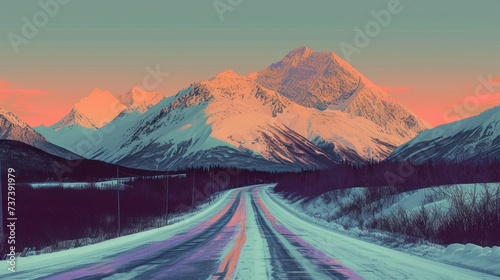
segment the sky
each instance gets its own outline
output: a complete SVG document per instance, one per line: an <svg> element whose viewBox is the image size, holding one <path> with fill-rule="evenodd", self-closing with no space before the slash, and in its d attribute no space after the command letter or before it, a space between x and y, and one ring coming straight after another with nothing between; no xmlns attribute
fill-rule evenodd
<svg viewBox="0 0 500 280"><path fill-rule="evenodd" d="M379 0L351 1L329 0L203 0L138 1L126 0L71 0L48 0L32 1L2 0L0 4L0 108L11 111L32 126L53 124L69 112L72 106L96 87L120 95L137 86L172 94L196 81L205 80L228 68L242 74L259 71L280 60L291 50L300 46L307 46L317 51L330 50L344 58L373 82L387 90L397 100L433 126L477 114L500 103L500 0L451 0L443 1ZM151 81L151 71L161 73ZM362 41L358 31L363 32L368 40Z"/></svg>

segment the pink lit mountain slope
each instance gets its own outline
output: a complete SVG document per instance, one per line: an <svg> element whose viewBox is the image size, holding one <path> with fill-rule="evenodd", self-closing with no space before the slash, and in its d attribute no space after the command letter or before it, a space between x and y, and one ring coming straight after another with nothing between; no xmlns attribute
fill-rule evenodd
<svg viewBox="0 0 500 280"><path fill-rule="evenodd" d="M134 87L128 92L119 96L118 95L118 99L122 104L126 106L126 112L130 112L137 111L143 113L156 104L165 96L158 92L149 92L142 89L138 87Z"/></svg>
<svg viewBox="0 0 500 280"><path fill-rule="evenodd" d="M390 156L387 160L396 161L405 161L410 160L414 162L421 163L427 161L445 161L460 162L464 161L495 160L500 159L500 105L485 111L478 115L434 128L423 132L413 139L397 148Z"/></svg>
<svg viewBox="0 0 500 280"><path fill-rule="evenodd" d="M364 118L351 116L338 110L321 110L302 106L291 101L279 93L261 86L252 79L235 73L231 70L226 70L209 80L195 83L175 96L164 100L136 119L134 123L125 123L118 118L109 124L116 131L104 140L101 145L83 155L88 157L134 167L157 169L177 168L194 165L207 166L211 164L234 165L259 169L276 170L318 167L323 168L345 159L354 160L363 160L370 156L385 157L394 147L395 143L378 125Z"/></svg>
<svg viewBox="0 0 500 280"><path fill-rule="evenodd" d="M0 139L14 140L25 143L38 148L48 153L67 159L80 159L81 157L75 154L57 146L49 142L41 135L34 130L15 115L0 108Z"/></svg>
<svg viewBox="0 0 500 280"><path fill-rule="evenodd" d="M285 170L316 167L323 168L344 160L361 161L372 159L384 159L398 146L410 140L427 126L423 121L395 101L386 93L333 53L327 52L315 52L304 47L292 51L281 61L258 73L242 76L229 69L206 81L194 83L174 96L163 99L156 105L131 112L126 109L103 127L92 130L83 142L80 138L76 151L86 157L138 168L159 169L172 169L190 166L229 165L268 170ZM121 97L120 104L131 106L129 99Z"/></svg>
<svg viewBox="0 0 500 280"><path fill-rule="evenodd" d="M137 113L142 114L163 98L163 95L157 92L147 92L135 86L128 92L117 97L113 96L109 91L104 91L96 88L86 97L80 100L65 117L55 124L49 127L43 126L36 127L35 130L53 143L76 153L81 154L85 152L89 147L95 145L94 132L119 116Z"/></svg>
<svg viewBox="0 0 500 280"><path fill-rule="evenodd" d="M426 123L403 106L399 104L385 92L365 77L345 61L332 52L325 51L321 52L315 52L306 47L300 47L290 52L280 61L273 64L263 71L249 75L263 86L276 91L293 101L304 106L324 110L328 109L342 111L353 117L362 117L371 121L383 129L384 133L392 137L396 146L411 139L423 130L430 128Z"/></svg>

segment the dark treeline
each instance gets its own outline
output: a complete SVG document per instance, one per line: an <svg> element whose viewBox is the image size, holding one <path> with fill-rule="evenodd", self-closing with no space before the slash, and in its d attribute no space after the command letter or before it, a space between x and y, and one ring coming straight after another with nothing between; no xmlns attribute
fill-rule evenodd
<svg viewBox="0 0 500 280"><path fill-rule="evenodd" d="M18 219L16 227L16 251L21 252L28 248L34 251L44 250L48 252L89 244L155 227L166 225L166 216L167 178L157 179L142 176L164 175L168 172L143 172L119 167L119 177L137 177L134 182L124 183L120 191L120 231L118 227L118 189L99 189L95 187L77 189L54 187L33 189L26 184L18 184L16 188L16 215ZM208 202L216 194L224 190L255 184L279 182L276 191L295 196L312 197L333 190L361 186L370 187L393 186L399 191L456 183L495 182L500 180L500 163L441 164L429 163L414 165L407 163L371 163L364 165L354 165L345 162L330 169L289 173L270 173L220 167L204 168L196 168L168 173L168 215L190 211L202 202ZM98 182L104 178L90 176L93 166L81 165L76 168L85 168L82 172L67 172L64 182L79 181ZM116 175L117 170L116 166L103 167L98 173L109 179ZM46 177L39 177L32 175L27 181L45 181ZM7 243L2 239L0 255L4 255ZM6 205L6 194L4 189L2 205ZM22 171L21 166L16 172L20 179L25 176L17 172Z"/></svg>
<svg viewBox="0 0 500 280"><path fill-rule="evenodd" d="M166 222L167 179L139 178L133 182L123 184L119 192L120 200L120 231L118 227L118 189L99 189L95 187L85 188L63 188L59 187L33 188L26 184L19 184L16 188L16 214L18 218L16 226L16 251L23 252L28 248L32 251L38 251L42 249L46 252L61 250L69 247L86 245L115 237L141 231L148 228L164 226ZM276 174L228 168L214 167L209 169L205 168L199 168L175 172L173 177L168 178L168 211L170 215L190 211L202 202L208 202L220 191L248 185L276 181ZM7 243L2 239L0 255L4 256ZM129 170L122 172L120 167L120 177L130 176ZM4 206L6 202L6 195L4 191ZM174 172L168 172L171 177Z"/></svg>
<svg viewBox="0 0 500 280"><path fill-rule="evenodd" d="M359 165L346 162L325 170L307 171L287 174L280 178L276 191L288 195L309 197L316 196L331 190L355 187L376 187L391 186L401 191L405 191L433 186L454 184L473 183L500 182L500 162L497 160L492 162L436 163L431 161L419 164L413 164L409 162L372 162L363 165Z"/></svg>
<svg viewBox="0 0 500 280"><path fill-rule="evenodd" d="M395 213L376 217L372 214L384 203L394 203L393 198L403 192L429 187L436 187L456 184L500 182L500 161L493 162L439 163L428 162L420 164L386 162L357 165L345 163L327 170L300 172L281 177L275 190L290 198L302 197L311 198L324 194L336 203L340 203L335 197L345 189L355 187L365 187L363 194L354 197L352 203L341 206L341 211L337 216L349 216L358 223L358 227L382 230L418 239L424 239L444 245L455 243L472 243L484 246L494 246L500 242L500 192L492 188L485 187L483 192L468 192L463 189L449 189L445 187L437 190L441 199L446 199L450 205L450 209L442 213L439 209L423 207L417 212L400 209ZM335 221L335 216L329 218Z"/></svg>

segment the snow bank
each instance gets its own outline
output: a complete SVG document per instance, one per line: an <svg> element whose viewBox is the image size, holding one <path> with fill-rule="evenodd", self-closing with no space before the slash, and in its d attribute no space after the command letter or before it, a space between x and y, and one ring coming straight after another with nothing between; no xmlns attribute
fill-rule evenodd
<svg viewBox="0 0 500 280"><path fill-rule="evenodd" d="M472 268L480 271L484 271L490 273L500 276L500 247L496 246L491 247L483 247L469 243L465 245L461 244L450 244L438 259L449 263L458 264L462 266Z"/></svg>
<svg viewBox="0 0 500 280"><path fill-rule="evenodd" d="M345 216L339 216L340 209L339 205L351 202L354 196L362 193L363 188L344 189L335 202L327 200L328 195L323 194L312 199L302 199L290 201L275 193L269 191L274 200L298 216L308 221L333 231L386 247L440 261L500 276L500 247L496 246L492 248L479 246L472 244L452 244L447 247L429 242L386 232L358 228L355 222L350 221L351 217ZM438 206L439 211L446 212L450 205L441 197L435 195L435 191L443 187L437 187L412 191L396 195L395 203L387 204L374 215L386 215L400 208L411 211L419 209L423 202L426 207ZM457 189L463 189L467 193L474 192L481 195L484 190L484 186L480 184L462 184L458 185L445 186L448 190L453 191ZM500 188L500 184L492 183L486 185L494 190Z"/></svg>

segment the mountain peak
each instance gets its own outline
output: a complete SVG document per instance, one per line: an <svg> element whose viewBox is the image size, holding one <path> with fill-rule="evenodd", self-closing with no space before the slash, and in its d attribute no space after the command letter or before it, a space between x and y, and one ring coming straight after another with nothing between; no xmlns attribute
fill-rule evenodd
<svg viewBox="0 0 500 280"><path fill-rule="evenodd" d="M33 130L29 125L24 122L18 117L12 113L6 110L0 109L0 139L4 139L20 141L32 145L36 145L40 144L46 140L43 137L43 136Z"/></svg>
<svg viewBox="0 0 500 280"><path fill-rule="evenodd" d="M127 107L108 91L96 87L89 95L81 99L63 119L53 126L57 129L61 128L64 126L68 126L76 124L86 128L100 128L113 119Z"/></svg>
<svg viewBox="0 0 500 280"><path fill-rule="evenodd" d="M235 72L231 69L227 69L217 74L217 75L212 78L208 80L195 83L196 87L200 86L213 95L226 95L230 93L239 95L242 94L250 93L254 81L246 76L241 75Z"/></svg>
<svg viewBox="0 0 500 280"><path fill-rule="evenodd" d="M139 87L133 87L131 90L117 97L121 103L126 106L128 111L132 111L137 110L143 113L143 112L147 111L150 107L158 103L163 97L159 92L149 92Z"/></svg>
<svg viewBox="0 0 500 280"><path fill-rule="evenodd" d="M311 49L307 47L303 46L295 49L288 53L283 59L283 60L271 66L279 68L280 67L282 67L287 68L291 66L291 67L295 67L300 63L307 59L311 54L316 53Z"/></svg>
<svg viewBox="0 0 500 280"><path fill-rule="evenodd" d="M15 115L12 113L6 110L2 109L0 109L0 116L3 116L6 120L15 125L24 128L28 126L28 125Z"/></svg>
<svg viewBox="0 0 500 280"><path fill-rule="evenodd" d="M313 50L305 46L301 46L294 49L290 52L288 53L287 57L298 56L302 58L305 58L314 52Z"/></svg>
<svg viewBox="0 0 500 280"><path fill-rule="evenodd" d="M84 97L77 102L74 107L80 106L84 106L88 103L93 102L98 102L103 99L107 99L113 96L108 90L103 90L97 87L95 87L90 93L90 94Z"/></svg>
<svg viewBox="0 0 500 280"><path fill-rule="evenodd" d="M112 100L116 100L116 99L109 91L105 90L102 90L96 86L89 95L81 99L74 105L74 109L77 111L85 113L85 112L89 112L93 111L94 107L103 102Z"/></svg>
<svg viewBox="0 0 500 280"><path fill-rule="evenodd" d="M251 76L260 85L280 93L292 101L305 107L315 108L321 110L333 110L342 111L354 117L363 117L375 123L390 133L407 140L426 128L427 124L414 115L403 106L398 103L348 63L330 51L315 52L306 47L299 47L287 54L282 60Z"/></svg>
<svg viewBox="0 0 500 280"><path fill-rule="evenodd" d="M220 89L225 89L224 92L228 89L232 89L243 88L250 85L254 81L248 77L239 74L235 72L231 69L226 69L225 71L221 72L211 79L206 81L200 82L200 84L203 84L213 89L217 88Z"/></svg>
<svg viewBox="0 0 500 280"><path fill-rule="evenodd" d="M22 142L29 145L37 148L47 153L67 159L81 159L81 157L66 150L47 141L42 135L20 119L20 118L8 111L0 109L0 139L10 140ZM41 129L48 129L44 126L40 126ZM20 160L24 160L25 156L21 156ZM18 145L13 142L9 143L18 146ZM10 142L2 142L3 145Z"/></svg>
<svg viewBox="0 0 500 280"><path fill-rule="evenodd" d="M146 96L148 92L139 87L133 87L127 92L117 97L119 98L119 99L122 103L123 104L128 107L132 106L135 104L141 103L146 100L148 96Z"/></svg>
<svg viewBox="0 0 500 280"><path fill-rule="evenodd" d="M102 90L102 89L98 87L94 87L94 88L91 93L91 95L94 94L98 94L103 93L105 94L110 92L106 90Z"/></svg>
<svg viewBox="0 0 500 280"><path fill-rule="evenodd" d="M265 87L281 93L293 101L306 107L313 107L322 110L329 108L337 109L346 107L347 103L356 96L357 91L365 78L357 71L341 59L336 56L331 52L326 51L320 52L316 52L306 47L300 47L291 51L280 61L273 64L266 69L253 75L255 81Z"/></svg>
<svg viewBox="0 0 500 280"><path fill-rule="evenodd" d="M243 77L243 76L233 71L233 70L229 68L221 72L214 77L214 79L231 79Z"/></svg>

